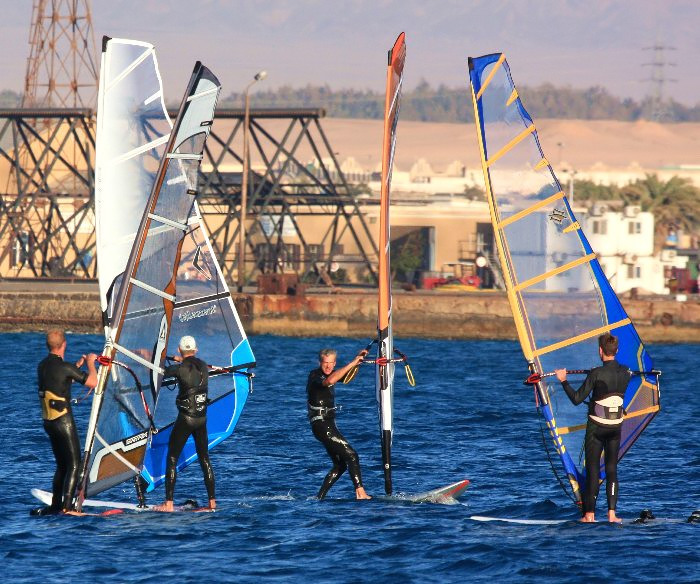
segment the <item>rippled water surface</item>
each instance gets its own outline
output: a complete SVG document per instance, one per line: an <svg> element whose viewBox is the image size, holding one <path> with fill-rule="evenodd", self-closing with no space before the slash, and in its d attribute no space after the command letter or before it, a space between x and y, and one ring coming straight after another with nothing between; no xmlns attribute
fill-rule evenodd
<svg viewBox="0 0 700 584"><path fill-rule="evenodd" d="M0 554L4 581L21 582L258 581L382 582L541 581L700 581L700 526L683 522L700 504L700 406L698 346L672 345L650 347L657 366L662 369L662 411L620 465L620 516L631 519L648 506L663 520L651 525L581 525L574 521L554 526L530 526L474 522L471 515L574 520L578 514L555 480L542 447L531 391L519 383L526 373L518 345L508 342L399 340L398 346L411 357L418 387L411 389L399 375L395 399L394 482L397 492L416 493L467 477L472 483L461 505L354 502L351 481L343 476L323 503L313 498L330 464L321 445L312 436L305 415L305 381L320 346L336 346L342 359L350 359L365 341L331 338L302 339L262 336L250 339L258 360L256 386L233 437L212 452L220 510L213 514L126 514L105 518L29 518L28 511L37 504L28 492L33 487L50 488L54 460L41 425L34 368L45 352L41 334L1 334L0 347L5 364L0 373L4 407L0 423L0 477L5 503L0 509ZM342 406L338 426L360 454L365 483L369 493L380 493L382 483L372 369L367 365L350 385L337 385L337 400ZM175 500L206 497L198 464L179 475ZM98 336L70 335L67 358L102 349ZM132 488L124 486L102 494L112 500L130 500ZM75 409L82 438L89 408L87 401ZM599 517L603 517L604 495L599 502Z"/></svg>

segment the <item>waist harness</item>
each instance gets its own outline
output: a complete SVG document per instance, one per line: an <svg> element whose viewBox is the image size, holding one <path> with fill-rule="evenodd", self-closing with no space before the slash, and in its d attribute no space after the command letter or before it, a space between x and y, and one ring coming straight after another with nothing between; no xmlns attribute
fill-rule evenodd
<svg viewBox="0 0 700 584"><path fill-rule="evenodd" d="M178 410L182 413L192 417L200 417L206 415L206 409L209 402L208 397L208 388L205 382L204 374L197 368L200 374L200 382L198 386L188 389L185 396L178 396L175 402Z"/></svg>
<svg viewBox="0 0 700 584"><path fill-rule="evenodd" d="M51 421L59 418L68 412L68 405L66 399L55 394L48 390L38 392L42 410L42 420Z"/></svg>
<svg viewBox="0 0 700 584"><path fill-rule="evenodd" d="M622 424L625 413L623 406L623 397L613 394L596 401L592 401L589 416L593 421L601 425L608 426L614 426Z"/></svg>

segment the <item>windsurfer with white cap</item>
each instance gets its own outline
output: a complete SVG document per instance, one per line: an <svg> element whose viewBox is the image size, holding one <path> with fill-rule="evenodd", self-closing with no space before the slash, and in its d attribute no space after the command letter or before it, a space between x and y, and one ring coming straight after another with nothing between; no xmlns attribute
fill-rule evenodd
<svg viewBox="0 0 700 584"><path fill-rule="evenodd" d="M181 338L179 344L179 356L174 359L180 362L165 368L164 377L176 377L179 390L176 403L179 412L169 439L165 479L165 502L154 508L159 511L170 512L174 510L173 500L178 460L188 438L192 434L203 474L209 501L209 509L216 509L215 492L215 480L208 453L208 437L206 425L207 421L206 415L208 400L208 381L209 373L207 364L195 356L197 349L196 341L192 336L186 335Z"/></svg>

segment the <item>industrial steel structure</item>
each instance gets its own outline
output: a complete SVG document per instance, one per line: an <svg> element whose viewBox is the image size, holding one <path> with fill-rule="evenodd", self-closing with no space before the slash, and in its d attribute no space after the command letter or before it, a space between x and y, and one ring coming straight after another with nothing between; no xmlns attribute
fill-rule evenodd
<svg viewBox="0 0 700 584"><path fill-rule="evenodd" d="M343 265L358 265L372 278L378 250L358 206L351 187L346 181L320 121L325 111L317 109L252 110L250 116L252 170L249 185L246 238L249 260L243 270L247 282L262 272L293 271L308 280L328 280L328 273L339 259ZM94 112L87 109L22 109L0 111L0 260L0 277L23 275L38 277L58 276L95 277L93 196L94 190ZM226 276L231 280L239 268L235 251L239 226L242 174L242 140L243 110L218 110L202 166L198 201ZM352 253L345 253L341 241L352 241ZM303 218L318 215L322 220L311 224ZM41 119L51 122L42 128Z"/></svg>

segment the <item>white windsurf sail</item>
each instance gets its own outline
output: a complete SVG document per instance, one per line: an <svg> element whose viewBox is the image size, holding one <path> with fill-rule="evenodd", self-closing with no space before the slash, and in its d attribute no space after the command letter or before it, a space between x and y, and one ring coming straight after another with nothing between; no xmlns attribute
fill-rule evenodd
<svg viewBox="0 0 700 584"><path fill-rule="evenodd" d="M98 244L100 283L107 337L89 422L79 500L142 473L153 488L159 481L160 444L153 438L166 436L175 416L169 410L168 399L158 400L169 339L186 333L199 336L201 356L216 363L218 372L210 386L216 420L210 446L232 432L248 393L249 375L246 368L255 362L206 236L194 201L197 191L197 175L220 89L217 78L205 67L197 62L172 131L162 100L162 89L152 46L137 42L108 39L104 40L98 116L98 231ZM206 284L195 284L190 268L203 276ZM183 453L180 467L193 459ZM235 369L242 380L236 392ZM122 133L129 147L119 148ZM134 230L134 212L141 219ZM128 242L130 251L126 262L124 248ZM128 202L126 208L119 205L121 198ZM109 222L125 223L113 228ZM109 239L116 232L121 238ZM122 180L122 172L131 178Z"/></svg>

